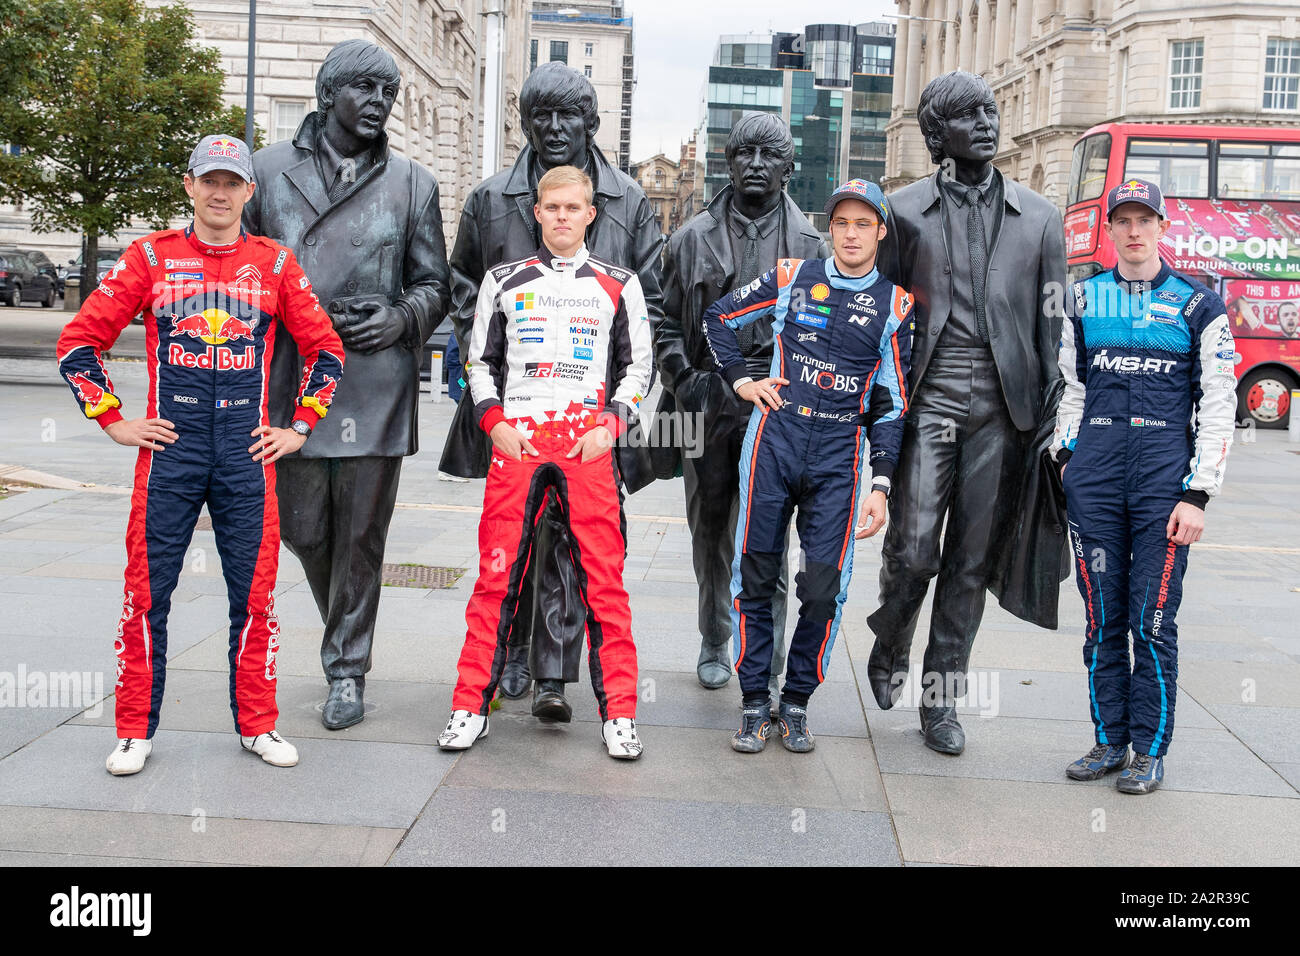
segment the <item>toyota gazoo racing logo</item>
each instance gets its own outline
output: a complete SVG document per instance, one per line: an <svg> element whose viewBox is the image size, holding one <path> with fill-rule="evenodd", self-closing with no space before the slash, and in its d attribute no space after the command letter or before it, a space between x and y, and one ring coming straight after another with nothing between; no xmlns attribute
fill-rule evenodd
<svg viewBox="0 0 1300 956"><path fill-rule="evenodd" d="M554 363L550 362L543 363L537 362L530 362L525 364L524 378L551 378L554 367Z"/></svg>
<svg viewBox="0 0 1300 956"><path fill-rule="evenodd" d="M1172 373L1177 363L1176 360L1169 360L1152 357L1144 357L1132 355L1110 355L1104 348L1094 356L1092 367L1107 371L1122 373Z"/></svg>
<svg viewBox="0 0 1300 956"><path fill-rule="evenodd" d="M250 344L240 353L224 345L230 341L255 340L255 324L238 318L219 308L208 308L201 313L182 316L172 313L172 337L194 337L208 346L203 352L191 352L180 342L171 342L168 347L167 359L169 364L182 367L221 370L247 370L255 367L255 346Z"/></svg>

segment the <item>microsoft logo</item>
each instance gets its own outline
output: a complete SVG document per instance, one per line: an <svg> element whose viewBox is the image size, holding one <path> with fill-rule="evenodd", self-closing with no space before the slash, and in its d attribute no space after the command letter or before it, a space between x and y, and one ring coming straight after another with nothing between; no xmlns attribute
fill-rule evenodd
<svg viewBox="0 0 1300 956"><path fill-rule="evenodd" d="M515 311L522 311L533 308L534 304L534 293L529 292L518 293L515 298Z"/></svg>

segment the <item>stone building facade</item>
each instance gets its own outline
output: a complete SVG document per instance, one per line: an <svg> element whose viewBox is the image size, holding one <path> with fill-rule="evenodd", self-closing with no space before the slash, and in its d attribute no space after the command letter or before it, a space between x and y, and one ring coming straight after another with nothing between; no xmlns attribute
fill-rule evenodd
<svg viewBox="0 0 1300 956"><path fill-rule="evenodd" d="M523 144L517 94L525 76L529 0L370 0L365 4L334 0L262 0L257 5L254 113L269 143L291 138L308 111L315 109L315 77L329 50L344 39L368 39L389 51L398 62L403 82L387 128L392 149L427 166L439 179L443 217L450 244L466 196L485 175L482 142L485 7L503 10L501 165L512 164ZM186 0L196 23L199 44L217 48L226 77L224 92L229 103L243 105L246 97L249 5L245 0ZM54 261L63 262L79 253L80 237L73 234L31 235L23 210L0 206L0 243L17 241L47 250ZM150 230L143 223L101 243L120 246Z"/></svg>
<svg viewBox="0 0 1300 956"><path fill-rule="evenodd" d="M679 164L660 153L648 159L631 165L631 175L644 190L651 204L662 233L669 234L680 224L678 198Z"/></svg>
<svg viewBox="0 0 1300 956"><path fill-rule="evenodd" d="M528 53L528 71L544 62L559 61L583 73L591 80L597 94L600 124L594 141L611 164L630 174L630 144L632 99L635 83L633 47L633 19L625 14L623 0L534 0L531 5Z"/></svg>
<svg viewBox="0 0 1300 956"><path fill-rule="evenodd" d="M944 72L959 68L980 74L992 85L1001 115L1001 144L995 164L1006 174L1064 206L1074 141L1090 127L1108 121L1293 125L1300 121L1300 35L1295 2L1187 2L1183 0L899 0L896 75L887 139L884 185L888 191L934 171L916 124L916 104L927 81Z"/></svg>

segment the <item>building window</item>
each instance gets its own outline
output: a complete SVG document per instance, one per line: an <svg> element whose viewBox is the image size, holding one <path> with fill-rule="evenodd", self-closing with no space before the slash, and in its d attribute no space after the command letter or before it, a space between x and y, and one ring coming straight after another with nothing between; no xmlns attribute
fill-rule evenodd
<svg viewBox="0 0 1300 956"><path fill-rule="evenodd" d="M550 61L563 63L567 65L568 59L568 41L562 41L552 40L550 43Z"/></svg>
<svg viewBox="0 0 1300 956"><path fill-rule="evenodd" d="M1203 59L1203 39L1187 41L1176 41L1171 44L1169 110L1199 109L1201 104L1201 94Z"/></svg>
<svg viewBox="0 0 1300 956"><path fill-rule="evenodd" d="M1269 38L1267 42L1264 80L1263 109L1295 111L1300 107L1300 40L1276 38Z"/></svg>
<svg viewBox="0 0 1300 956"><path fill-rule="evenodd" d="M589 58L594 56L594 42L584 42L584 55Z"/></svg>
<svg viewBox="0 0 1300 956"><path fill-rule="evenodd" d="M537 67L539 41L535 38L530 41L530 51L529 70L530 72Z"/></svg>
<svg viewBox="0 0 1300 956"><path fill-rule="evenodd" d="M307 104L303 101L293 101L277 100L272 103L272 126L270 140L273 143L292 139L305 116L307 111Z"/></svg>
<svg viewBox="0 0 1300 956"><path fill-rule="evenodd" d="M589 63L584 66L584 74L587 78L591 78L593 74L593 68Z"/></svg>

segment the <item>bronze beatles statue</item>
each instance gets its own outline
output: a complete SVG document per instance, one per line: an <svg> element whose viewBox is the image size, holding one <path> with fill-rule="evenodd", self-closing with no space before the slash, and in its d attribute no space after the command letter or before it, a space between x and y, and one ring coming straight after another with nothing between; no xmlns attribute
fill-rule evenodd
<svg viewBox="0 0 1300 956"><path fill-rule="evenodd" d="M463 356L472 326L479 284L488 268L535 253L541 241L533 211L536 183L548 169L569 164L586 171L594 182L597 216L587 230L586 247L593 254L637 271L652 323L661 315L660 270L661 237L649 200L635 181L608 163L593 139L600 123L595 88L582 74L556 61L540 65L527 77L520 94L521 118L528 142L513 166L481 182L466 200L450 262L452 277L452 317ZM508 655L499 684L504 695L516 698L526 693L532 676L538 679L533 712L567 719L568 706L563 699L563 683L575 681L586 616L571 565L564 522L552 502L545 511L510 636ZM490 443L473 418L468 391L458 406L439 468L464 478L486 475ZM615 450L622 481L630 492L653 480L648 455L636 424Z"/></svg>
<svg viewBox="0 0 1300 956"><path fill-rule="evenodd" d="M369 671L386 536L395 502L402 457L417 452L418 369L423 345L447 310L449 283L437 182L428 170L390 152L384 130L401 82L397 66L390 54L368 41L348 40L331 49L316 79L318 111L308 115L291 141L274 144L254 154L257 190L243 213L247 230L274 238L293 250L345 345L347 372L330 409L300 453L276 464L282 539L302 563L324 624L321 659L330 688L322 715L325 727L338 730L363 720L365 675ZM302 363L284 327L279 330L269 385L272 424L287 425Z"/></svg>
<svg viewBox="0 0 1300 956"><path fill-rule="evenodd" d="M706 208L671 236L665 259L663 317L654 324L656 357L664 387L658 413L699 416L701 439L694 448L683 448L680 464L684 480L694 568L699 590L698 621L702 643L696 673L702 686L718 689L731 677L731 570L739 494L738 469L742 443L752 407L736 397L714 365L702 330L703 312L723 295L754 280L784 257L821 258L829 255L824 239L784 190L794 169L794 146L790 130L777 115L753 111L744 115L734 127L725 150L731 181ZM770 318L745 327L741 345L754 378L768 376L774 349ZM784 563L773 604L774 637L773 683L783 670L787 572ZM660 477L671 477L677 463L656 454L656 469Z"/></svg>

